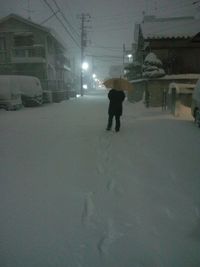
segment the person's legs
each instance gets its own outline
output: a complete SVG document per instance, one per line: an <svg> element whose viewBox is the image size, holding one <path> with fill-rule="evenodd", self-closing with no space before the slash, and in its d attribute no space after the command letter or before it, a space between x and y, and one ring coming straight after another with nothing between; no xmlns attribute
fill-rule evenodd
<svg viewBox="0 0 200 267"><path fill-rule="evenodd" d="M120 129L120 116L116 115L115 117L116 123L115 130L117 133Z"/></svg>
<svg viewBox="0 0 200 267"><path fill-rule="evenodd" d="M113 115L109 115L108 120L108 122L106 130L110 130L112 126L113 119Z"/></svg>

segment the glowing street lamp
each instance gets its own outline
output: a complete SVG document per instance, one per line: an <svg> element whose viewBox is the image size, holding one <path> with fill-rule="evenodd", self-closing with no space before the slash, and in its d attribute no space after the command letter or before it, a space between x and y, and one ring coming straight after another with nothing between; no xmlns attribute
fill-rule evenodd
<svg viewBox="0 0 200 267"><path fill-rule="evenodd" d="M130 63L131 61L133 56L131 55L133 54L128 54L127 56L129 60Z"/></svg>
<svg viewBox="0 0 200 267"><path fill-rule="evenodd" d="M83 87L83 89L87 90L88 88L87 84L84 84Z"/></svg>
<svg viewBox="0 0 200 267"><path fill-rule="evenodd" d="M83 62L82 65L82 69L84 70L88 70L89 66L90 65L86 62Z"/></svg>

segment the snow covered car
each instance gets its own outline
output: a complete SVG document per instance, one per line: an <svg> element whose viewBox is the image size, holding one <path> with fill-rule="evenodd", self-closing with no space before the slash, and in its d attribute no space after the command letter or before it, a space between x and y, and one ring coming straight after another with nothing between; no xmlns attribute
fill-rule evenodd
<svg viewBox="0 0 200 267"><path fill-rule="evenodd" d="M193 94L192 99L191 111L193 116L195 120L195 124L199 127L200 127L200 78L197 82L196 86L195 86Z"/></svg>
<svg viewBox="0 0 200 267"><path fill-rule="evenodd" d="M9 79L8 76L0 75L0 108L3 108L7 110L17 110L21 108L22 106L21 94L19 86L19 84L15 84L15 82L13 79Z"/></svg>
<svg viewBox="0 0 200 267"><path fill-rule="evenodd" d="M31 76L11 75L0 75L0 79L2 79L7 80L7 84L8 82L14 91L14 87L19 89L21 95L22 103L25 106L30 106L41 105L42 103L43 93L40 81L38 78Z"/></svg>
<svg viewBox="0 0 200 267"><path fill-rule="evenodd" d="M30 76L12 76L13 79L16 79L16 83L19 83L20 85L20 90L21 94L22 102L24 106L30 106L41 105L43 101L42 102L43 96L43 92L40 81L38 78Z"/></svg>

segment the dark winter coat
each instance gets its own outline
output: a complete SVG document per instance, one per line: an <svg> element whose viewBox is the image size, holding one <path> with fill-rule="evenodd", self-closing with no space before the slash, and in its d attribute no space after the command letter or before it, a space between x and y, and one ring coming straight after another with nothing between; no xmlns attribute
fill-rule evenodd
<svg viewBox="0 0 200 267"><path fill-rule="evenodd" d="M125 93L122 91L117 90L113 89L111 89L108 94L108 97L110 101L109 105L108 114L111 115L121 116L122 114L122 102L124 101L125 97Z"/></svg>

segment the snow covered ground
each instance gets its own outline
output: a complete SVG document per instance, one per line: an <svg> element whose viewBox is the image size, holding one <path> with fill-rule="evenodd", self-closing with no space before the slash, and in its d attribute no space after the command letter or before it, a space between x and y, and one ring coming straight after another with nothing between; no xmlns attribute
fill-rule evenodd
<svg viewBox="0 0 200 267"><path fill-rule="evenodd" d="M125 101L120 133L105 132L108 101L103 90L100 94L94 94L56 104L48 105L36 108L28 108L15 112L0 111L0 260L0 267L200 267L200 166L199 161L200 139L200 130L194 126L191 116L176 118L158 108L145 108L142 103L133 104Z"/></svg>

